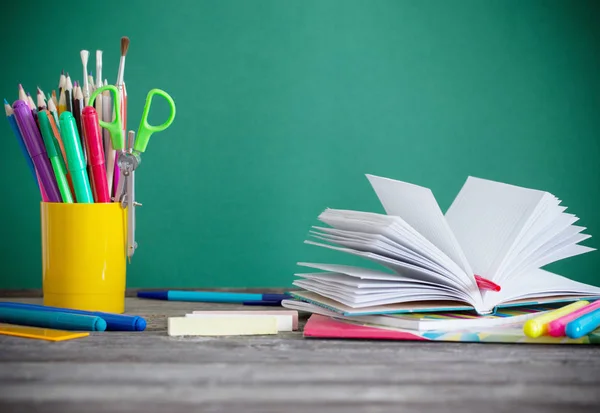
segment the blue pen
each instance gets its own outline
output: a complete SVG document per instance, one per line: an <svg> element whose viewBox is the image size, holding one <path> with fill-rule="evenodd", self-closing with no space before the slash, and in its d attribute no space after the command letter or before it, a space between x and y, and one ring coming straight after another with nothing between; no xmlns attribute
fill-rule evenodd
<svg viewBox="0 0 600 413"><path fill-rule="evenodd" d="M13 132L17 140L23 155L30 170L34 180L39 190L39 184L33 163L31 157L30 157L26 147L21 133L15 118L13 109L12 108L6 99L4 99L4 103L5 111L8 121Z"/></svg>
<svg viewBox="0 0 600 413"><path fill-rule="evenodd" d="M145 298L161 300L178 301L204 302L227 303L241 303L255 301L265 301L272 302L292 298L287 294L271 294L249 293L223 292L201 291L184 291L171 290L167 291L149 291L145 292L141 291L136 295L140 298Z"/></svg>
<svg viewBox="0 0 600 413"><path fill-rule="evenodd" d="M50 312L18 308L10 308L0 307L0 322L12 324L64 330L87 331L102 331L106 330L106 322L100 317L85 315L56 312Z"/></svg>
<svg viewBox="0 0 600 413"><path fill-rule="evenodd" d="M262 301L246 301L242 303L243 305L248 306L276 306L280 307L281 305L282 300L270 301L260 300ZM285 299L289 298L290 297L286 297Z"/></svg>
<svg viewBox="0 0 600 413"><path fill-rule="evenodd" d="M143 331L146 327L146 322L144 318L133 315L111 314L112 313L94 312L47 306L10 302L0 302L0 308L15 308L28 309L49 312L57 312L95 316L102 318L106 323L106 330L111 331Z"/></svg>
<svg viewBox="0 0 600 413"><path fill-rule="evenodd" d="M565 328L565 334L569 337L574 339L582 337L590 333L600 326L600 309L596 309L568 323Z"/></svg>

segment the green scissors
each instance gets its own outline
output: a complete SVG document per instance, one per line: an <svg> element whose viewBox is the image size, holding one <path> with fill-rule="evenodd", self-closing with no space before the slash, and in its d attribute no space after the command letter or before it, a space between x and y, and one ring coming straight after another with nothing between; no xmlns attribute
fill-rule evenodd
<svg viewBox="0 0 600 413"><path fill-rule="evenodd" d="M110 91L113 96L114 118L112 122L99 121L100 126L109 131L113 148L118 151L118 166L124 178L120 180L113 200L121 202L121 207L127 209L127 256L130 260L138 246L135 240L135 206L142 206L135 201L135 172L141 161L140 153L145 152L150 137L153 133L163 131L172 124L176 111L174 102L170 95L159 89L151 89L147 95L142 116L136 137L133 131L129 132L128 137L127 148L125 148L124 132L121 120L120 106L117 86L107 85L96 89L89 98L88 106L93 106L97 96L105 90ZM155 95L161 96L168 102L170 109L170 115L164 123L158 126L150 125L147 120L152 100Z"/></svg>
<svg viewBox="0 0 600 413"><path fill-rule="evenodd" d="M176 113L175 103L170 95L164 91L159 89L153 89L148 92L136 138L132 149L137 152L140 153L145 151L150 137L153 133L162 131L169 127L173 121ZM110 91L113 97L114 117L113 122L99 121L100 126L108 130L111 136L111 141L114 149L120 151L125 150L124 129L121 121L121 117L119 93L117 87L113 85L106 85L95 90L89 98L88 106L94 106L94 101L99 94L106 90ZM161 96L168 102L170 110L170 114L167 120L162 124L158 126L150 125L147 120L152 101L155 95Z"/></svg>

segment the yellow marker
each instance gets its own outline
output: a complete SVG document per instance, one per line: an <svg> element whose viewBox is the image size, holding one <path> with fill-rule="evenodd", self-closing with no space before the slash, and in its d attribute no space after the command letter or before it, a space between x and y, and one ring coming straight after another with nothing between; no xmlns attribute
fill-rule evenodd
<svg viewBox="0 0 600 413"><path fill-rule="evenodd" d="M61 330L41 328L16 325L0 323L0 334L19 337L37 339L52 341L62 341L77 338L89 336L88 332L65 331Z"/></svg>
<svg viewBox="0 0 600 413"><path fill-rule="evenodd" d="M523 332L529 337L536 338L547 333L548 324L553 321L589 304L589 301L582 300L570 304L555 310L545 313L538 317L528 320L523 327Z"/></svg>

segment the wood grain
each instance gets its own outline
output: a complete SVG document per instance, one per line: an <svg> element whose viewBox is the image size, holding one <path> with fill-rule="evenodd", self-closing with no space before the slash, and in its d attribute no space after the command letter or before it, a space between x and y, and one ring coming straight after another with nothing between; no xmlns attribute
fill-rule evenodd
<svg viewBox="0 0 600 413"><path fill-rule="evenodd" d="M195 310L241 308L236 305L166 302L127 298L127 313L142 315L150 322L145 332L101 332L82 339L56 343L0 336L0 412L194 412L340 412L359 411L363 412L406 411L433 412L531 412L594 411L600 407L600 346L584 346L352 341L304 339L300 331L281 333L276 336L175 338L166 336L166 318ZM41 303L39 297L12 301ZM301 329L307 317L300 317Z"/></svg>

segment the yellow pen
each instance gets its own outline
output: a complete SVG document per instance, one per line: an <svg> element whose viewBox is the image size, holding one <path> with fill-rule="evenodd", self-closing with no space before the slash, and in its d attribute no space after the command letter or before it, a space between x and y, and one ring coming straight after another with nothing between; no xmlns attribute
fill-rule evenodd
<svg viewBox="0 0 600 413"><path fill-rule="evenodd" d="M523 332L529 337L536 338L547 333L549 323L576 310L589 304L589 301L582 300L570 304L555 310L545 313L538 317L528 320L523 327Z"/></svg>

